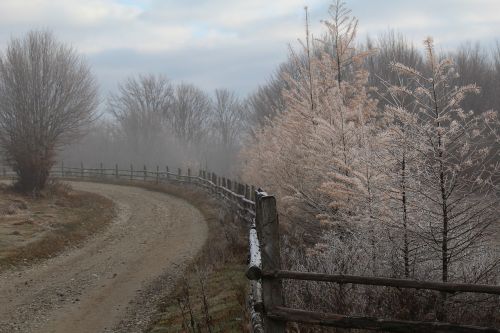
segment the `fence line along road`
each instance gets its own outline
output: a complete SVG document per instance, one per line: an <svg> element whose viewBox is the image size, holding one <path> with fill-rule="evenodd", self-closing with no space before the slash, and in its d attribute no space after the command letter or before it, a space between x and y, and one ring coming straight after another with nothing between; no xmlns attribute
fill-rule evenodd
<svg viewBox="0 0 500 333"><path fill-rule="evenodd" d="M458 325L442 322L429 322L396 320L318 312L289 308L284 305L282 279L302 280L344 284L348 283L355 284L440 291L446 293L468 292L500 295L500 285L489 285L446 283L389 278L288 271L281 269L279 226L275 197L255 188L201 169L196 176L192 175L190 168L185 175L180 168L173 172L167 167L161 171L158 165L155 170L148 170L146 166L136 170L132 164L129 169L123 170L115 164L114 168L104 168L102 162L99 168L84 168L83 162L79 167L68 167L61 163L60 167L54 168L51 173L54 177L88 179L93 181L120 180L151 182L158 184L169 182L200 187L216 198L222 200L234 209L241 221L245 222L249 228L249 260L246 275L250 282L250 290L248 301L252 331L256 333L284 333L286 322L296 322L326 326L392 332L477 332L500 333L499 328ZM2 173L4 177L14 176L4 166Z"/></svg>

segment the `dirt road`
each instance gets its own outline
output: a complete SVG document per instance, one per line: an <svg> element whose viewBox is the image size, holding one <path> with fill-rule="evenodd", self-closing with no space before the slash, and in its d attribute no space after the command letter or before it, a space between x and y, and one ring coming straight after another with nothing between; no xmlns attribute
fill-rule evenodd
<svg viewBox="0 0 500 333"><path fill-rule="evenodd" d="M0 332L77 333L128 332L139 332L148 324L148 320L161 296L169 292L189 261L200 250L206 239L207 227L200 212L186 202L171 196L134 187L91 183L71 183L75 189L98 193L115 201L118 209L118 216L104 233L94 236L78 248L70 249L56 257L30 267L5 272L0 275Z"/></svg>

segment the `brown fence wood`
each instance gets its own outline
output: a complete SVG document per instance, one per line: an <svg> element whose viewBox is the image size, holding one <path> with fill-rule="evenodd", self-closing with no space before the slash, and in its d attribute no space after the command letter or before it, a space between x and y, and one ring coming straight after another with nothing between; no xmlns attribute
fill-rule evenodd
<svg viewBox="0 0 500 333"><path fill-rule="evenodd" d="M406 333L419 333L423 332L444 333L480 333L500 333L499 329L481 327L466 325L457 325L440 322L423 322L411 321L389 320L370 317L352 316L348 316L337 314L329 314L310 311L300 310L283 307L276 307L270 310L265 314L269 317L277 320L297 322L301 323L335 327L344 328L364 329L378 331Z"/></svg>
<svg viewBox="0 0 500 333"><path fill-rule="evenodd" d="M269 196L263 192L259 192L256 204L256 224L257 232L260 243L262 266L262 270L279 270L281 266L280 259L279 232L278 217L276 207L276 200L273 196ZM273 277L262 277L262 295L264 307L264 312L271 308L278 307L283 305L282 288L282 284L281 280ZM265 332L281 333L285 333L285 322L278 318L272 318L264 315L264 326Z"/></svg>
<svg viewBox="0 0 500 333"><path fill-rule="evenodd" d="M384 286L389 287L417 289L433 290L451 293L461 292L480 293L493 294L500 295L500 286L494 285L472 284L434 282L378 277L369 277L350 275L337 275L318 273L281 270L275 271L263 271L261 276L269 278L287 279L343 283L348 283L364 285Z"/></svg>

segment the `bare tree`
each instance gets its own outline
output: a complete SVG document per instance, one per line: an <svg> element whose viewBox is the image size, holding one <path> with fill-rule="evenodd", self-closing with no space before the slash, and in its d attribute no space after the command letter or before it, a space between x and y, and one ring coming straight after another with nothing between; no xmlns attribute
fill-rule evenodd
<svg viewBox="0 0 500 333"><path fill-rule="evenodd" d="M82 129L93 120L98 102L97 86L89 67L74 49L56 40L52 33L47 31L31 31L25 37L11 40L4 55L0 57L0 146L8 162L18 175L18 188L24 191L40 191L46 183L50 169L53 165L57 149L69 143L82 134Z"/></svg>
<svg viewBox="0 0 500 333"><path fill-rule="evenodd" d="M285 79L283 81L282 74L287 70L285 69L293 66L289 61L288 63L282 64L278 70L271 77L265 85L262 85L246 99L246 105L249 110L250 116L249 122L254 128L258 128L264 126L266 122L285 110L285 101L282 92L286 85Z"/></svg>
<svg viewBox="0 0 500 333"><path fill-rule="evenodd" d="M498 104L495 103L496 99L497 91L494 84L494 66L490 60L490 57L484 48L478 42L474 44L468 42L459 46L457 50L448 55L454 61L457 71L460 75L454 79L454 84L461 86L472 83L474 83L481 87L479 94L470 95L465 98L462 105L463 109L467 111L472 110L479 112L488 110L493 108L498 110Z"/></svg>
<svg viewBox="0 0 500 333"><path fill-rule="evenodd" d="M208 122L210 115L211 102L206 93L193 85L187 84L181 84L176 87L173 107L171 111L168 115L168 119L173 131L179 140L185 143L199 143L206 133L208 129Z"/></svg>
<svg viewBox="0 0 500 333"><path fill-rule="evenodd" d="M161 75L140 75L136 78L130 77L124 83L119 85L117 93L111 94L108 100L108 109L117 121L123 134L136 153L140 151L146 145L150 146L158 142L157 139L165 134L165 120L172 108L174 96L173 94L174 90L172 85L166 77Z"/></svg>
<svg viewBox="0 0 500 333"><path fill-rule="evenodd" d="M215 100L213 112L213 123L215 134L220 144L227 148L233 148L238 142L240 131L244 123L244 116L242 104L235 94L226 89L217 89L215 92Z"/></svg>

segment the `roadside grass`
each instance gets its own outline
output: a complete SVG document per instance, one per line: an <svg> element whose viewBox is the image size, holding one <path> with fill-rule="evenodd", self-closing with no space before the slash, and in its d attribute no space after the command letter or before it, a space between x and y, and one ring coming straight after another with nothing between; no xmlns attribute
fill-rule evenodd
<svg viewBox="0 0 500 333"><path fill-rule="evenodd" d="M188 332L242 332L246 331L245 300L246 281L242 273L245 266L237 264L228 264L208 272L201 273L195 269L189 272L185 278L181 281L175 293L165 300L160 309L160 315L148 332L155 333ZM208 308L204 307L203 297L206 297Z"/></svg>
<svg viewBox="0 0 500 333"><path fill-rule="evenodd" d="M99 195L87 192L75 191L68 185L57 182L53 182L36 198L29 195L21 194L13 190L11 186L6 184L0 184L0 271L22 264L27 264L34 261L51 257L68 247L76 246L93 234L103 229L115 216L114 206L112 201Z"/></svg>
<svg viewBox="0 0 500 333"><path fill-rule="evenodd" d="M245 224L237 219L235 213L224 203L211 197L201 189L187 185L163 184L158 185L145 182L142 186L148 189L167 193L183 199L195 206L203 215L209 227L209 233L207 241L203 248L185 273L184 278L177 282L175 292L166 297L160 304L158 313L147 332L151 333L196 332L249 332L246 305L246 298L248 282L245 276L247 253L246 228Z"/></svg>

